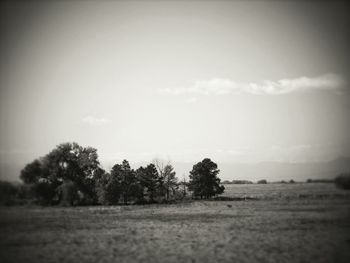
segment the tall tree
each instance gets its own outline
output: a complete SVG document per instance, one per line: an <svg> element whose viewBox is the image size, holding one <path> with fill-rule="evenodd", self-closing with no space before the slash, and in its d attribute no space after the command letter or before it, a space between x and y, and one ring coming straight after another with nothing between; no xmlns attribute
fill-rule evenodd
<svg viewBox="0 0 350 263"><path fill-rule="evenodd" d="M38 183L39 179L42 178L46 178L48 177L48 173L47 170L45 171L43 163L43 161L38 159L35 159L34 161L28 164L23 168L21 172L20 177L23 182L27 184L33 184Z"/></svg>
<svg viewBox="0 0 350 263"><path fill-rule="evenodd" d="M113 205L118 204L120 198L121 192L121 187L119 182L116 176L112 174L108 173L104 173L99 179L96 185L96 190L98 198L98 203L105 205Z"/></svg>
<svg viewBox="0 0 350 263"><path fill-rule="evenodd" d="M171 164L167 164L164 168L163 179L164 177L164 187L166 191L166 200L169 200L170 194L171 191L174 195L176 189L178 188L178 180L176 176L176 172L175 172L173 167Z"/></svg>
<svg viewBox="0 0 350 263"><path fill-rule="evenodd" d="M156 158L151 162L153 163L158 173L157 186L156 192L157 196L158 196L164 199L166 195L165 180L164 172L165 166L164 161L158 158Z"/></svg>
<svg viewBox="0 0 350 263"><path fill-rule="evenodd" d="M86 202L93 203L97 200L95 190L96 176L99 175L101 169L99 165L97 150L91 147L82 147L75 143L62 143L45 156L27 165L21 172L21 179L27 184L32 184L38 197L45 200L48 204L56 201L60 201L59 189L57 189L64 181L71 182L77 187L71 187L71 189L75 189L81 193L83 197L81 201Z"/></svg>
<svg viewBox="0 0 350 263"><path fill-rule="evenodd" d="M188 186L189 190L192 191L194 196L198 196L202 199L203 198L209 198L216 195L220 194L224 192L224 186L220 185L220 180L217 176L220 170L218 168L217 164L212 161L207 157L200 162L194 165L192 170L190 173L190 180Z"/></svg>
<svg viewBox="0 0 350 263"><path fill-rule="evenodd" d="M133 196L136 182L136 176L134 170L131 169L128 161L124 160L121 165L117 164L112 168L112 170L111 175L116 177L119 185L120 185L121 194L123 199L123 203L126 205L128 204L128 199Z"/></svg>
<svg viewBox="0 0 350 263"><path fill-rule="evenodd" d="M170 161L168 161L165 165L165 161L162 160L157 158L152 161L157 169L159 177L158 182L158 191L157 191L159 195L169 201L170 193L173 192L173 194L178 187L178 182L177 184L178 179L176 177L176 172L175 172L173 167L170 163Z"/></svg>
<svg viewBox="0 0 350 263"><path fill-rule="evenodd" d="M155 165L151 163L144 168L145 167L140 167L137 171L137 178L142 189L144 189L147 193L149 197L150 202L154 202L154 198L156 197L157 193L157 189L159 185L159 175Z"/></svg>
<svg viewBox="0 0 350 263"><path fill-rule="evenodd" d="M147 183L145 176L146 178L146 168L141 166L135 171L137 183L138 188L135 194L138 203L144 203L145 201L145 192L147 188L146 185L147 185L146 181Z"/></svg>
<svg viewBox="0 0 350 263"><path fill-rule="evenodd" d="M186 189L188 185L188 183L186 181L185 175L183 175L183 179L179 184L180 187L181 185L182 189L182 196L185 197L187 195L186 190Z"/></svg>

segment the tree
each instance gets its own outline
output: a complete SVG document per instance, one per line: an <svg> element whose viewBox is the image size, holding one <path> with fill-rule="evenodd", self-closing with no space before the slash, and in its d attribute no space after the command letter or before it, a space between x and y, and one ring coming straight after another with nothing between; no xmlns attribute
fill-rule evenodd
<svg viewBox="0 0 350 263"><path fill-rule="evenodd" d="M257 184L267 184L267 180L263 179L258 181L257 180ZM285 181L283 180L280 182L285 183Z"/></svg>
<svg viewBox="0 0 350 263"><path fill-rule="evenodd" d="M100 176L101 170L98 159L97 150L91 147L82 147L75 143L62 143L45 156L27 165L21 172L21 179L27 184L31 184L34 190L36 197L46 203L55 203L61 201L61 196L58 187L63 184L64 181L70 182L77 187L71 187L74 191L82 193L80 202L89 203L94 203L97 201L97 197L95 189L97 176Z"/></svg>
<svg viewBox="0 0 350 263"><path fill-rule="evenodd" d="M111 205L118 204L120 198L121 192L121 188L116 176L111 175L113 174L106 173L101 176L98 180L97 184L96 185L96 190L98 199L98 203L105 205Z"/></svg>
<svg viewBox="0 0 350 263"><path fill-rule="evenodd" d="M158 173L157 179L156 194L158 196L164 199L166 195L166 189L164 183L165 178L164 175L164 170L165 166L163 161L161 159L155 158L152 163L155 167Z"/></svg>
<svg viewBox="0 0 350 263"><path fill-rule="evenodd" d="M334 181L337 187L341 189L349 190L350 188L350 173L344 173L337 175L337 176Z"/></svg>
<svg viewBox="0 0 350 263"><path fill-rule="evenodd" d="M146 176L146 168L141 166L135 171L137 183L138 188L136 192L135 191L135 196L137 200L138 203L145 203L144 193L146 189L147 185Z"/></svg>
<svg viewBox="0 0 350 263"><path fill-rule="evenodd" d="M64 180L64 181L57 189L59 193L62 206L63 205L68 205L72 206L73 205L79 201L79 196L77 186L72 181L68 180Z"/></svg>
<svg viewBox="0 0 350 263"><path fill-rule="evenodd" d="M203 198L209 198L216 195L220 194L224 192L224 186L220 185L220 180L217 176L220 170L217 168L217 164L212 161L207 157L200 162L194 165L192 170L190 173L190 180L188 186L189 190L192 191L194 196L198 196L202 199Z"/></svg>
<svg viewBox="0 0 350 263"><path fill-rule="evenodd" d="M112 168L110 174L106 174L101 176L98 180L96 188L99 203L108 205L111 204L118 204L121 198L126 206L131 199L143 200L143 188L141 188L136 176L137 173L132 169L131 169L128 161L124 160L121 164L115 164Z"/></svg>
<svg viewBox="0 0 350 263"><path fill-rule="evenodd" d="M49 170L50 177L54 180L58 180L61 184L64 180L69 180L76 184L77 188L83 195L84 202L95 202L97 198L96 196L95 187L96 180L95 176L100 172L97 150L91 147L82 147L75 143L64 143L59 145L45 157Z"/></svg>
<svg viewBox="0 0 350 263"><path fill-rule="evenodd" d="M6 205L13 204L17 195L18 195L19 190L19 186L17 186L12 183L4 181L0 181L0 205Z"/></svg>
<svg viewBox="0 0 350 263"><path fill-rule="evenodd" d="M142 190L142 194L145 190L148 194L150 202L154 202L154 199L157 195L157 189L159 185L159 175L155 165L151 163L144 168L145 167L140 167L137 171L137 179L139 183Z"/></svg>
<svg viewBox="0 0 350 263"><path fill-rule="evenodd" d="M112 168L111 175L116 177L117 181L120 186L120 191L123 198L123 201L126 206L128 204L128 200L130 196L132 197L135 191L134 192L136 182L136 178L134 170L131 169L128 161L124 160L121 165L117 164Z"/></svg>
<svg viewBox="0 0 350 263"><path fill-rule="evenodd" d="M48 173L44 171L43 162L42 160L36 159L34 161L26 165L22 171L21 172L20 177L23 182L27 184L39 183L38 182L38 180L41 178L46 178L48 177Z"/></svg>
<svg viewBox="0 0 350 263"><path fill-rule="evenodd" d="M166 200L169 200L170 192L170 190L173 194L174 196L175 191L178 187L178 180L176 176L176 172L175 172L173 167L171 164L167 164L164 169L164 175L163 173L164 179L164 187L166 191Z"/></svg>
<svg viewBox="0 0 350 263"><path fill-rule="evenodd" d="M187 193L186 192L186 188L188 187L188 183L186 181L185 175L183 175L183 179L182 182L179 183L179 186L182 186L182 196L183 198L186 197Z"/></svg>
<svg viewBox="0 0 350 263"><path fill-rule="evenodd" d="M54 179L50 174L47 161L45 158L41 158L35 160L24 167L21 172L20 177L25 184L29 186L30 190L29 192L33 193L33 197L41 204L50 204L54 203L55 198L57 195L56 190L60 183L59 181Z"/></svg>
<svg viewBox="0 0 350 263"><path fill-rule="evenodd" d="M170 194L171 191L174 195L175 190L178 188L178 180L176 176L176 172L174 170L173 166L172 166L169 161L165 166L164 161L163 161L159 159L154 159L153 162L155 166L157 169L159 177L158 182L158 192L160 196L165 197L166 200L169 200Z"/></svg>

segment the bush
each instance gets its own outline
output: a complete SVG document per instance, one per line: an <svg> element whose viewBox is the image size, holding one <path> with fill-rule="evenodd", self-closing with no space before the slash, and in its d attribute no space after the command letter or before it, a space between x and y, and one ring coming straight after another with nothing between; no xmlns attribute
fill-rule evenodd
<svg viewBox="0 0 350 263"><path fill-rule="evenodd" d="M335 181L334 181L337 187L343 189L349 190L350 188L350 174L348 173L340 174L336 177Z"/></svg>
<svg viewBox="0 0 350 263"><path fill-rule="evenodd" d="M13 203L15 200L17 195L18 189L15 185L9 182L1 181L0 182L0 204L7 205L13 204Z"/></svg>
<svg viewBox="0 0 350 263"><path fill-rule="evenodd" d="M334 180L332 179L307 179L307 181L305 182L310 183L334 183Z"/></svg>
<svg viewBox="0 0 350 263"><path fill-rule="evenodd" d="M232 180L232 184L253 184L253 182L248 180Z"/></svg>
<svg viewBox="0 0 350 263"><path fill-rule="evenodd" d="M256 183L261 184L267 184L267 180L263 179L261 180L260 180Z"/></svg>

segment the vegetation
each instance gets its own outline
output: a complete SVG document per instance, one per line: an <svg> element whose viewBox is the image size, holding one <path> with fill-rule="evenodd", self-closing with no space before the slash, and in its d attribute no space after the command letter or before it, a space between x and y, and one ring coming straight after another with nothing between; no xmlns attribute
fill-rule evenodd
<svg viewBox="0 0 350 263"><path fill-rule="evenodd" d="M13 204L18 192L17 187L11 183L10 182L0 181L0 204L8 205Z"/></svg>
<svg viewBox="0 0 350 263"><path fill-rule="evenodd" d="M261 180L260 180L256 183L261 184L267 184L267 180L263 179Z"/></svg>
<svg viewBox="0 0 350 263"><path fill-rule="evenodd" d="M343 189L349 190L350 188L350 173L345 173L338 175L335 180L336 181L334 181L337 187Z"/></svg>
<svg viewBox="0 0 350 263"><path fill-rule="evenodd" d="M178 178L176 177L176 173L174 170L173 166L169 163L168 162L165 166L164 164L161 160L157 159L154 162L159 174L160 178L159 182L160 186L160 191L161 195L165 194L165 197L166 201L169 201L170 197L171 194L175 195L176 191L179 187Z"/></svg>
<svg viewBox="0 0 350 263"><path fill-rule="evenodd" d="M129 163L126 159L120 164L115 164L109 172L104 171L101 167L98 159L97 150L91 147L83 147L75 143L65 143L59 145L45 156L37 159L25 166L20 176L24 184L14 184L7 182L0 182L0 204L9 205L13 204L32 203L50 205L60 204L65 206L102 204L102 205L159 203L170 202L184 198L188 194L194 198L207 199L218 196L224 192L225 188L220 182L218 175L220 171L216 163L208 158L204 159L193 166L189 176L190 180L186 182L185 177L180 183L173 166L158 159L147 165L142 166L135 170L131 168ZM350 189L350 174L341 174L334 181L339 188ZM250 180L223 181L226 184L253 184ZM329 180L307 180L307 182L329 182ZM258 180L257 184L267 184L267 180ZM294 180L279 182L293 184Z"/></svg>
<svg viewBox="0 0 350 263"><path fill-rule="evenodd" d="M59 145L53 150L45 156L26 165L22 171L20 177L25 184L29 185L36 200L42 204L55 204L63 202L72 204L76 203L85 204L92 204L97 203L97 197L95 187L97 180L101 177L104 172L100 167L97 154L97 150L91 147L84 148L75 143L65 143Z"/></svg>
<svg viewBox="0 0 350 263"><path fill-rule="evenodd" d="M29 263L56 262L138 262L146 263L161 262L277 262L281 263L298 262L349 262L349 216L347 212L349 207L350 192L339 189L332 184L271 184L261 185L255 184L239 185L231 184L226 186L224 195L230 197L259 195L259 200L212 202L214 201L187 202L171 205L84 207L46 207L42 210L35 207L0 207L0 246L0 254L1 262L25 262ZM306 196L306 199L298 196Z"/></svg>
<svg viewBox="0 0 350 263"><path fill-rule="evenodd" d="M234 180L230 181L226 180L221 183L226 184L253 184L253 182L248 180Z"/></svg>
<svg viewBox="0 0 350 263"><path fill-rule="evenodd" d="M23 196L28 199L33 199L36 203L48 205L58 204L72 206L72 205L93 204L113 205L118 204L143 203L168 202L186 196L186 189L193 191L193 197L210 198L224 192L224 186L220 185L220 179L216 176L219 172L217 165L209 159L205 159L193 166L190 176L190 182L179 182L173 167L169 162L165 163L157 159L146 166L135 170L131 168L129 163L126 159L120 164L115 164L109 172L104 171L101 167L98 159L97 150L91 147L83 147L75 143L62 143L44 157L35 160L24 167L20 176L27 190Z"/></svg>
<svg viewBox="0 0 350 263"><path fill-rule="evenodd" d="M334 180L332 179L307 179L307 181L305 182L310 183L334 183Z"/></svg>
<svg viewBox="0 0 350 263"><path fill-rule="evenodd" d="M220 180L217 176L220 170L217 168L217 164L213 162L208 158L207 158L193 166L193 168L190 173L189 190L193 192L193 197L200 197L201 199L205 198L207 199L212 197L223 193L225 188L223 185L220 185Z"/></svg>

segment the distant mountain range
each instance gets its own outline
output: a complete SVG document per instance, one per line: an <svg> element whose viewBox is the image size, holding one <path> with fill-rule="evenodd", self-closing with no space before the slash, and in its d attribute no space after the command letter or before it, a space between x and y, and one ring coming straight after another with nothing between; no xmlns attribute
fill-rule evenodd
<svg viewBox="0 0 350 263"><path fill-rule="evenodd" d="M279 181L283 180L288 181L292 179L296 181L305 181L308 179L333 179L338 173L350 172L350 157L341 157L328 162L307 162L303 163L273 162L245 163L238 163L218 162L218 164L220 171L219 177L223 180L247 180L256 181L261 179L265 179L268 181ZM19 181L19 174L24 165L18 164L0 163L0 180L15 181ZM172 162L178 177L181 181L184 175L188 179L189 172L195 163ZM148 164L146 163L136 163L130 165L134 168ZM104 167L107 171L114 165L112 164L105 165Z"/></svg>

